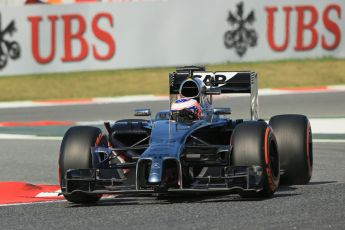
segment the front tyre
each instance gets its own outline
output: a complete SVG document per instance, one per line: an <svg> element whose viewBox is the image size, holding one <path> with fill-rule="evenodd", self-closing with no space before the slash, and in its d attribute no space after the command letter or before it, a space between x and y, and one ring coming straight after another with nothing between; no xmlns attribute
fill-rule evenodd
<svg viewBox="0 0 345 230"><path fill-rule="evenodd" d="M93 168L92 164L91 147L100 146L107 147L107 139L99 128L87 126L76 126L69 129L64 136L61 145L60 149L59 164L59 175L61 190L66 186L66 182L64 178L67 170L72 169L84 169ZM102 197L98 195L90 195L82 193L78 193L80 194L64 195L65 199L71 202L76 203L93 203L98 201ZM81 185L75 182L68 185L72 187L72 189L78 189Z"/></svg>
<svg viewBox="0 0 345 230"><path fill-rule="evenodd" d="M232 150L230 162L232 166L253 166L251 165L261 166L263 172L261 184L262 186L262 190L258 192L244 192L240 194L243 197L270 197L278 189L280 176L280 172L279 157L275 137L270 127L264 121L249 121L237 125L233 132L231 140Z"/></svg>

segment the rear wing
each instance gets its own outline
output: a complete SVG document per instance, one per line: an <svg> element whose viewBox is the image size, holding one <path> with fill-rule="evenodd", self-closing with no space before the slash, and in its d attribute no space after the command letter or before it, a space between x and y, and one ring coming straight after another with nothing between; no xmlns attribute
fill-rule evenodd
<svg viewBox="0 0 345 230"><path fill-rule="evenodd" d="M177 68L175 72L169 74L170 95L179 94L181 85L185 80L199 78L205 84L206 88L206 94L216 94L245 93L250 94L250 104L251 120L258 120L258 98L257 77L257 73L249 71L229 71L209 72L203 67L188 66L184 67Z"/></svg>

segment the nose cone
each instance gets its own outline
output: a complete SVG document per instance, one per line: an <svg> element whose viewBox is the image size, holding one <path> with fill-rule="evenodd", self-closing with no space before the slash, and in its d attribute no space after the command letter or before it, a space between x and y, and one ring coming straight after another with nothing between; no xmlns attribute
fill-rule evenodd
<svg viewBox="0 0 345 230"><path fill-rule="evenodd" d="M161 178L158 174L154 173L151 173L149 176L148 182L153 184L157 184L161 182Z"/></svg>
<svg viewBox="0 0 345 230"><path fill-rule="evenodd" d="M161 183L162 174L163 162L161 158L157 158L159 159L153 159L152 162L149 176L148 181L148 183L157 184Z"/></svg>

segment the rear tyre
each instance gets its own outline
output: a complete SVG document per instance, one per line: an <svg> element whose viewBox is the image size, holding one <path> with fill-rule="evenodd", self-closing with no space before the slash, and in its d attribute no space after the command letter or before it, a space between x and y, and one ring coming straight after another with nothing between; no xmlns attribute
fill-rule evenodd
<svg viewBox="0 0 345 230"><path fill-rule="evenodd" d="M107 139L99 128L87 126L77 126L69 129L64 136L61 145L60 149L59 166L59 173L60 183L61 189L66 186L66 182L64 178L65 174L68 169L84 169L93 168L92 164L91 149L89 148L96 146L100 146L107 147ZM77 194L69 195L63 195L67 200L74 203L93 203L98 201L102 197L98 195L90 195L82 193ZM81 184L77 183L72 183L74 184L69 184L69 188L76 189L80 188Z"/></svg>
<svg viewBox="0 0 345 230"><path fill-rule="evenodd" d="M272 128L277 140L278 150L280 157L281 168L283 172L281 176L281 182L286 185L299 184L307 184L310 180L312 175L313 159L312 133L309 121L307 117L303 115L279 115L271 118L269 123Z"/></svg>
<svg viewBox="0 0 345 230"><path fill-rule="evenodd" d="M254 165L261 166L263 171L262 182L261 184L263 189L259 192L244 192L240 194L243 197L270 197L277 189L279 185L280 174L279 157L275 137L270 127L264 121L249 121L237 125L233 132L231 140L232 150L230 162L232 166L250 166Z"/></svg>

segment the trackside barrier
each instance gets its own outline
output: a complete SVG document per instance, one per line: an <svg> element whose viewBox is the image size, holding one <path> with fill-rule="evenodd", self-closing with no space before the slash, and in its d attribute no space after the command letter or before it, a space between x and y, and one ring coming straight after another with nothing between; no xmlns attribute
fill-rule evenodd
<svg viewBox="0 0 345 230"><path fill-rule="evenodd" d="M50 5L43 4L7 7L0 7L0 76L28 74L113 69L171 66L233 62L272 60L292 58L345 57L344 31L345 27L345 2L341 0L284 0L278 1L272 0L262 1L240 0L236 1L220 0L200 0L170 1L137 1L133 2Z"/></svg>

